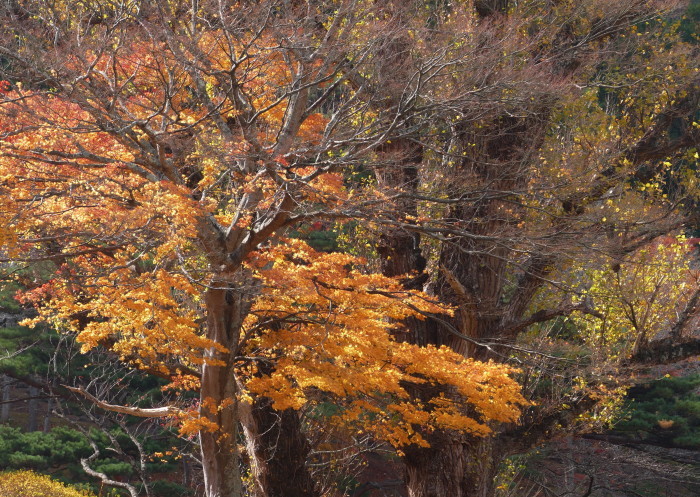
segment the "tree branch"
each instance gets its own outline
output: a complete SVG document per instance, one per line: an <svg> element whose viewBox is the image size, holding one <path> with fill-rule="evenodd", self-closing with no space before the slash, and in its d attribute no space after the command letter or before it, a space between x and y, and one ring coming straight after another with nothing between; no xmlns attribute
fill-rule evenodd
<svg viewBox="0 0 700 497"><path fill-rule="evenodd" d="M97 406L102 409L123 414L146 418L152 418L174 416L182 412L181 410L173 406L167 406L156 408L143 408L126 406L111 404L101 401L91 394L83 389L65 385L61 385L65 388L84 397Z"/></svg>

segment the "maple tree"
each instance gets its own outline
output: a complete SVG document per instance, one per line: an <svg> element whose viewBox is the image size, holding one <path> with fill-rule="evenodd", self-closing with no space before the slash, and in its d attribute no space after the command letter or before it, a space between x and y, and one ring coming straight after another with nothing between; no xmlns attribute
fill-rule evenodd
<svg viewBox="0 0 700 497"><path fill-rule="evenodd" d="M515 421L524 402L509 366L466 358L446 347L401 341L400 321L451 312L421 292L405 288L397 278L370 273L361 257L316 251L303 242L284 237L291 227L319 219L361 218L387 200L379 192L347 189L343 175L351 166L371 164L381 146L390 142L398 125L409 118L425 80L408 81L405 97L381 113L370 108L379 88L372 77L379 52L394 41L395 32L381 33L387 11L371 2L341 1L320 4L270 1L235 4L200 2L186 7L180 2L26 2L5 5L0 43L4 78L0 116L3 261L12 266L51 261L56 273L21 294L21 302L37 307L37 319L76 335L85 351L102 345L134 368L171 379L171 388L198 390L199 404L150 407L113 405L80 388L72 389L103 408L135 416L176 418L184 432L199 434L207 497L244 495L240 471L239 424L247 440L255 493L272 493L258 441L270 426L260 426L251 407L259 398L271 399L268 408L283 412L317 402L319 393L336 399L343 407L335 421L369 431L397 446L426 445L426 435L438 429L487 435L490 421ZM408 385L439 385L451 392L417 400ZM289 464L289 474L305 472L303 446ZM426 70L438 72L449 66L440 60L426 63Z"/></svg>

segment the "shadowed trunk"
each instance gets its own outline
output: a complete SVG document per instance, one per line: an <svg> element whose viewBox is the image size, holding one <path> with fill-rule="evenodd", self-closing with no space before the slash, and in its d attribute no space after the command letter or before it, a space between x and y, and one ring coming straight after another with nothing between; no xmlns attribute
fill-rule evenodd
<svg viewBox="0 0 700 497"><path fill-rule="evenodd" d="M40 395L39 389L31 385L29 389L28 414L27 431L33 432L38 430L38 401L37 397Z"/></svg>
<svg viewBox="0 0 700 497"><path fill-rule="evenodd" d="M9 419L10 412L11 390L11 385L12 381L10 377L6 375L3 375L2 386L2 406L0 410L0 423L6 423Z"/></svg>
<svg viewBox="0 0 700 497"><path fill-rule="evenodd" d="M494 440L490 438L475 439L468 442L456 442L448 436L430 439L431 448L408 449L404 458L407 488L410 497L487 497L492 495L494 482L501 458L494 452Z"/></svg>
<svg viewBox="0 0 700 497"><path fill-rule="evenodd" d="M306 466L306 462L310 448L301 428L301 424L298 413L291 409L280 411L273 409L270 400L264 397L256 399L252 407L248 404L241 407L241 419L246 437L255 485L254 497L316 497L320 495Z"/></svg>
<svg viewBox="0 0 700 497"><path fill-rule="evenodd" d="M497 192L521 189L528 177L527 168L520 164L521 154L540 143L544 127L527 119L498 119L494 121L494 137L482 138L480 149L488 158L466 154L457 168L451 187L455 189L455 196L461 195L460 187L494 188L494 193L481 196L478 200L452 206L446 214L448 218L460 220L466 230L476 235L441 246L439 262L441 274L431 285L431 292L443 302L454 305L457 309L454 317L437 320L410 320L404 323L408 329L405 339L418 345L446 346L463 356L481 360L494 359L492 351L476 343L500 339L499 332L509 315L503 296L509 259L512 255L507 244L494 244L489 238L495 233L507 233L518 228L499 214L506 206ZM430 448L408 447L404 457L406 484L410 497L487 497L493 494L494 480L501 460L508 451L505 443L498 444L498 434L486 438L460 437L449 431L439 431L427 436ZM427 279L424 274L425 264L416 235L395 229L383 232L378 251L383 258L382 269L386 276L411 275L403 281L408 288L419 288ZM396 209L409 215L417 214L416 192L420 182L418 165L423 159L419 149L397 140L393 153L404 151L405 162L383 168L377 172L379 187L405 192ZM479 137L465 130L456 136L464 143L478 142ZM413 393L424 400L432 397L435 392L422 392L418 386ZM532 292L523 290L523 297L528 303ZM493 167L493 163L500 163L505 167Z"/></svg>
<svg viewBox="0 0 700 497"><path fill-rule="evenodd" d="M44 419L42 430L44 433L48 433L50 430L51 421L51 417L53 409L53 398L49 397L47 401L46 411L46 415Z"/></svg>

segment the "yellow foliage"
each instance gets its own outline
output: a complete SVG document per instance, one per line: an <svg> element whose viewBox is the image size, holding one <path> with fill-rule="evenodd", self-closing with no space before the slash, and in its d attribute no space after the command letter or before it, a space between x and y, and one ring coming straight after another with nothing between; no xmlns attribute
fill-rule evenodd
<svg viewBox="0 0 700 497"><path fill-rule="evenodd" d="M90 497L93 495L86 491L72 488L47 476L37 474L30 471L18 471L0 474L0 495L3 497Z"/></svg>
<svg viewBox="0 0 700 497"><path fill-rule="evenodd" d="M612 261L606 261L601 268L584 270L581 280L587 287L583 296L593 304L599 315L576 315L573 320L581 330L583 337L599 351L613 358L627 356L636 345L651 340L658 334L668 330L696 287L698 279L697 271L690 268L689 243L683 238L668 238L658 240L655 244L639 250L617 265Z"/></svg>

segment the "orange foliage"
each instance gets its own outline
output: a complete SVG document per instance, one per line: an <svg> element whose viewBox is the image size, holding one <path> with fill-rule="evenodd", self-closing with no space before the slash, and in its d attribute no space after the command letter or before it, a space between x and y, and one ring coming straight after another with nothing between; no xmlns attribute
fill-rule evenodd
<svg viewBox="0 0 700 497"><path fill-rule="evenodd" d="M526 404L519 392L519 385L509 377L510 369L494 363L482 363L467 359L447 348L421 347L397 340L397 324L409 317L421 319L428 313L442 313L446 311L419 293L406 291L396 280L377 274L366 274L356 268L363 260L347 254L320 253L298 240L287 240L284 244L259 252L252 263L263 286L262 293L246 323L246 331L255 333L251 354L274 361L275 371L269 376L250 376L247 385L252 393L270 397L276 409L301 408L310 398L308 392L322 391L332 394L347 405L341 421L360 424L364 430L372 431L396 445L425 444L425 440L412 426L419 425L424 432L446 427L483 436L490 432L485 420L512 421L519 415L518 407ZM476 418L467 414L463 406L443 395L430 399L426 406L412 401L406 385L439 385L457 395L478 414Z"/></svg>
<svg viewBox="0 0 700 497"><path fill-rule="evenodd" d="M278 238L292 222L287 209L307 213L322 206L326 215L351 202L338 170L295 160L294 154L274 153L290 111L290 96L278 96L302 62L251 48L241 68L247 76L243 88L256 96L249 103L260 113L253 132L222 138L220 119L237 119L236 103L207 75L202 83L215 112L191 95L195 77L179 62L192 56L211 69L228 70L234 57L220 33L212 30L178 54L172 45L150 40L125 42L116 50L69 57L66 68L92 63L91 84L112 88L119 105L72 97L71 93L5 88L0 105L0 216L4 249L15 261L52 260L56 270L49 282L26 291L20 299L37 307L39 314L33 322L46 321L77 335L84 351L103 345L134 366L173 375L173 388L199 388L198 382L182 370L230 364L245 389L242 396L269 396L277 409L299 408L329 394L345 407L335 420L369 430L397 445L427 444L421 433L447 428L483 436L489 432L488 421L514 421L525 402L507 366L468 360L446 348L422 347L401 342L401 321L447 311L419 292L406 292L397 280L363 271L363 261L347 254L318 252L299 240ZM207 334L205 293L222 281L246 281L237 291L252 296L253 304L243 321L239 343L224 343ZM294 151L318 145L329 120L317 112L301 116L293 133ZM207 416L227 407L227 398L215 405L205 396L198 415L184 405L181 420L186 430L210 431L215 427ZM421 403L411 397L409 385L437 385L442 393ZM277 218L281 226L249 246L244 243ZM307 78L323 82L325 66L314 63ZM255 361L266 361L273 365L271 374L261 374ZM234 263L229 255L244 250L241 262Z"/></svg>

